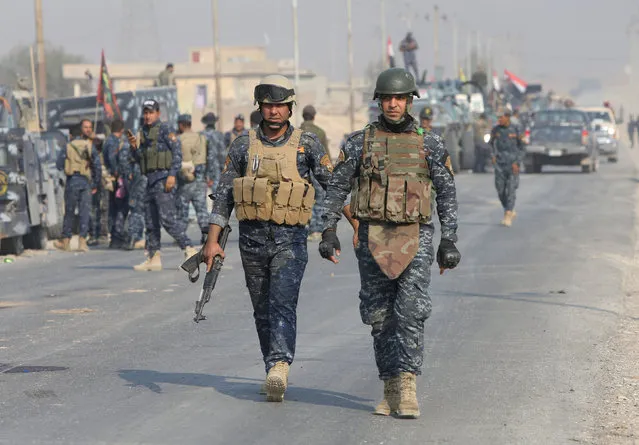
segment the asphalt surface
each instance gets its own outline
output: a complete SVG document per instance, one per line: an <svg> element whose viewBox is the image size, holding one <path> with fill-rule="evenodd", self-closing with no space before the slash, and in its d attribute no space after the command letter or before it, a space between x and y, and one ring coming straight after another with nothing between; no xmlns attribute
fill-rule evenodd
<svg viewBox="0 0 639 445"><path fill-rule="evenodd" d="M522 177L514 227L500 227L501 211L490 175L458 175L460 210L459 247L464 257L459 268L440 277L433 267L433 314L427 322L425 365L417 387L423 417L415 421L376 417L369 414L382 392L374 364L369 329L361 323L358 311L359 278L352 248L345 247L338 267L320 260L315 243L309 245L310 258L300 299L297 359L291 369L290 386L283 404L266 403L258 392L264 373L237 247L237 229L232 233L214 301L204 309L210 318L196 326L191 316L201 282L192 286L177 268L182 256L165 235L164 273L135 273L130 267L141 260L142 252L124 253L102 250L79 255L54 252L0 265L0 443L91 444L427 444L575 444L594 424L594 412L602 396L600 349L613 333L621 310L621 282L625 258L632 256L636 175L626 152L617 165L602 163L599 173L587 175L571 168ZM349 229L341 226L342 245L349 245Z"/></svg>

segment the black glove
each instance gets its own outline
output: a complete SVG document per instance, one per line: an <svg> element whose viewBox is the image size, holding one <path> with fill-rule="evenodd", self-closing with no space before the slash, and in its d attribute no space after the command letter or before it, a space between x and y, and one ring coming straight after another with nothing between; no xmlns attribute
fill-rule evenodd
<svg viewBox="0 0 639 445"><path fill-rule="evenodd" d="M341 250L340 243L336 233L335 229L326 229L322 234L322 240L319 245L319 251L322 258L328 259L335 255L334 250Z"/></svg>
<svg viewBox="0 0 639 445"><path fill-rule="evenodd" d="M461 259L461 255L460 253L452 241L446 239L442 239L440 243L437 254L437 260L438 264L441 269L452 269L457 266Z"/></svg>

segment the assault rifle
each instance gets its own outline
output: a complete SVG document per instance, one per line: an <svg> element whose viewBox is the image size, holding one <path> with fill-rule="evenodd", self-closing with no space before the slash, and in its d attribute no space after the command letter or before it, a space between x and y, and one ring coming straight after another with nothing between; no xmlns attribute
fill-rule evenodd
<svg viewBox="0 0 639 445"><path fill-rule="evenodd" d="M194 320L197 324L201 320L205 320L206 316L202 314L204 305L210 301L212 293L216 284L217 279L223 264L224 260L219 254L213 259L213 265L210 271L206 273L203 286L195 306L195 315ZM202 250L185 261L180 267L188 273L189 280L194 284L200 277L199 266L203 261L203 252L204 246ZM223 251L226 245L229 234L231 231L230 225L226 225L220 234L218 242Z"/></svg>

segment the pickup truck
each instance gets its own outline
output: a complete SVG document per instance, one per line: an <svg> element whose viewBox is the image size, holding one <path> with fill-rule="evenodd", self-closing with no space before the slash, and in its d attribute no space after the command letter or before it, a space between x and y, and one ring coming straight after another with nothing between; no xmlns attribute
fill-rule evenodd
<svg viewBox="0 0 639 445"><path fill-rule="evenodd" d="M525 171L529 173L541 173L543 165L580 166L583 173L590 173L598 170L599 160L599 152L595 134L590 128L590 120L585 111L574 109L541 110L535 114L530 127L529 143L526 147L526 155L524 163Z"/></svg>

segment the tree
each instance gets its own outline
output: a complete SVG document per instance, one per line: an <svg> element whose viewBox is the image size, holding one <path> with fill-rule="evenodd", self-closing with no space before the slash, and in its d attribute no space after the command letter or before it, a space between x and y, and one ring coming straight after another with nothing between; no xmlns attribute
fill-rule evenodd
<svg viewBox="0 0 639 445"><path fill-rule="evenodd" d="M77 63L83 63L87 60L82 56L67 53L63 47L59 47L48 44L45 46L46 68L46 78L48 98L55 98L73 96L73 82L63 79L62 74L62 67L64 64ZM25 77L29 79L29 83L31 86L31 71L29 47L25 45L15 47L7 54L0 59L0 83L8 84L15 87L18 78Z"/></svg>

